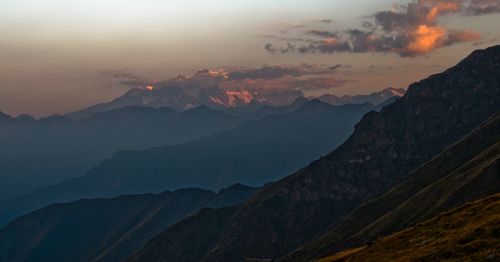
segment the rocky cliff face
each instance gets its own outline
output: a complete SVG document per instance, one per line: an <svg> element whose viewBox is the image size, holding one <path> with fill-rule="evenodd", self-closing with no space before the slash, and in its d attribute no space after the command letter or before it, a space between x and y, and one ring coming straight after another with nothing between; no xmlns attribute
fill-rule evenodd
<svg viewBox="0 0 500 262"><path fill-rule="evenodd" d="M311 243L280 259L279 261L311 261L345 249L363 245L373 240L412 226L447 210L484 197L500 192L500 112L462 139L420 167L403 181L381 196L371 200L357 208L330 231Z"/></svg>
<svg viewBox="0 0 500 262"><path fill-rule="evenodd" d="M500 45L484 50L476 51L456 66L446 71L411 85L406 95L401 99L386 107L379 113L373 112L366 115L356 127L354 133L344 144L328 155L312 163L307 167L263 190L239 207L231 217L220 236L214 236L212 245L206 250L198 250L200 257L195 258L210 261L243 261L246 257L263 258L274 258L282 256L317 236L336 223L344 215L360 204L382 193L401 180L410 172L468 133L482 122L500 109ZM165 251L154 248L155 243L151 243L142 251L152 253ZM134 261L141 261L141 257L136 257ZM179 248L176 252L185 252Z"/></svg>

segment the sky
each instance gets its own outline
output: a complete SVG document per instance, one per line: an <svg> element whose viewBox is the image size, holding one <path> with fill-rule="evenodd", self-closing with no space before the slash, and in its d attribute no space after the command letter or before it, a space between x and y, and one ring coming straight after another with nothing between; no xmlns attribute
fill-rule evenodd
<svg viewBox="0 0 500 262"><path fill-rule="evenodd" d="M390 86L405 88L411 83L452 66L475 49L482 48L500 43L500 0L417 0L411 1L361 0L352 1L328 0L137 0L1 0L0 8L0 111L14 115L28 113L37 116L47 116L55 113L62 114L113 99L133 87L130 78L152 81L166 80L180 74L189 75L202 68L240 72L260 68L300 68L309 70L308 74L287 75L287 81L256 79L258 83L272 87L278 82L282 85L293 83L289 88L297 88L297 83L305 84L307 96L328 93L340 95L370 93ZM332 68L331 72L319 75L310 72L311 68ZM301 77L300 81L290 81L290 77Z"/></svg>

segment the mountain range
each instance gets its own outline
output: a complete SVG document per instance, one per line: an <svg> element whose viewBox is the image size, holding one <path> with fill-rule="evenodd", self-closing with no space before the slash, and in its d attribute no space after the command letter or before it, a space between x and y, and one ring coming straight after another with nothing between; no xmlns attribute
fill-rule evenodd
<svg viewBox="0 0 500 262"><path fill-rule="evenodd" d="M166 108L126 107L92 115L91 117L82 119L73 119L63 116L55 116L37 119L24 115L15 118L5 115L0 119L0 188L0 199L30 192L35 189L53 184L85 174L90 168L119 150L141 150L162 145L182 144L202 137L211 135L220 131L234 128L245 121L240 117L229 115L223 112L211 110L206 107L200 107L181 112Z"/></svg>
<svg viewBox="0 0 500 262"><path fill-rule="evenodd" d="M58 115L37 119L29 115L13 117L0 112L0 141L3 145L0 149L0 199L30 192L35 189L64 181L85 174L90 168L119 150L138 150L167 145L181 144L225 130L234 128L247 121L256 120L273 115L290 113L314 98L305 98L301 95L290 97L278 103L252 101L238 98L228 98L226 92L231 90L222 89L210 81L201 81L205 79L221 78L221 75L202 70L190 78L181 77L158 86L154 89L143 87L134 88L122 96L108 103L96 105L80 111L62 116ZM342 101L360 104L369 103L376 105L398 98L404 90L387 89L368 95L353 96L351 100L345 96ZM185 104L185 99L178 92L194 94L206 92L211 92L212 97L220 95L219 99L227 102L215 105L204 100ZM155 103L149 102L152 96L156 98ZM232 96L238 96L232 90Z"/></svg>
<svg viewBox="0 0 500 262"><path fill-rule="evenodd" d="M263 105L282 106L290 104L298 98L304 96L303 92L299 90L283 93L264 93L251 90L242 86L224 86L224 82L230 78L229 73L222 70L217 70L200 69L191 76L187 77L182 75L168 80L155 83L141 83L141 85L134 87L121 96L111 101L91 106L87 108L68 114L69 117L76 118L86 117L95 113L112 110L118 108L132 106L145 106L154 108L163 107L169 107L181 111L202 105L219 110L244 108L248 110L259 107Z"/></svg>
<svg viewBox="0 0 500 262"><path fill-rule="evenodd" d="M192 214L202 208L210 208L230 206L245 200L258 189L239 184L220 190L217 194L211 191L199 189L183 189L156 194L130 195L109 199L80 200L75 202L64 204L55 204L18 218L0 231L0 261L119 261L134 253L149 239L183 218Z"/></svg>
<svg viewBox="0 0 500 262"><path fill-rule="evenodd" d="M68 114L69 118L79 118L86 117L99 112L103 112L119 108L133 106L150 107L154 108L167 107L182 111L203 105L213 109L224 111L235 114L253 112L264 106L273 107L283 107L291 104L298 99L304 99L304 93L299 90L280 92L276 91L270 92L254 91L243 86L234 85L228 86L223 83L231 78L231 74L221 70L217 71L202 69L190 77L182 76L153 84L146 84L132 88L121 96L111 101L99 104ZM320 101L334 105L357 104L370 103L374 105L378 105L393 97L402 97L406 90L395 88L387 88L367 95L343 96L337 96L329 94L318 97ZM317 99L314 97L310 97L306 100Z"/></svg>
<svg viewBox="0 0 500 262"><path fill-rule="evenodd" d="M319 100L297 99L281 107L260 105L242 118L247 120L237 127L182 144L164 146L143 150L120 151L93 168L86 175L19 197L0 201L3 222L21 214L31 212L14 220L0 231L0 256L9 261L44 260L121 261L309 261L317 260L330 261L386 260L400 254L398 258L418 256L422 259L458 259L463 258L494 259L498 250L497 233L497 195L500 184L500 45L475 51L452 68L411 85L403 97L396 96L376 106L369 103L332 106ZM253 185L260 185L276 179L259 190L240 185L233 186L218 193L197 189L119 197L112 199L80 200L31 211L49 204L92 197L107 197L131 193L156 192L182 187L198 186L216 190L233 181ZM207 71L199 72L216 78L225 76ZM12 121L11 117L0 114L0 121ZM72 240L59 247L61 239ZM419 246L421 253L408 249ZM67 116L78 120L83 115ZM146 88L148 92L155 90L155 86Z"/></svg>
<svg viewBox="0 0 500 262"><path fill-rule="evenodd" d="M402 88L397 88L389 87L378 92L374 92L370 94L364 95L357 95L351 96L347 95L343 96L337 96L332 94L328 94L322 95L316 98L317 99L326 103L334 105L338 105L349 104L354 103L355 104L368 102L374 105L378 105L385 102L393 97L403 97L406 92L406 90Z"/></svg>
<svg viewBox="0 0 500 262"><path fill-rule="evenodd" d="M331 106L315 99L302 105L296 110L289 113L273 115L257 120L246 122L235 128L197 139L187 143L152 148L144 150L135 150L119 151L89 170L85 175L50 186L40 188L31 193L0 201L0 225L16 216L53 203L77 200L82 198L111 197L123 194L134 194L154 192L190 187L198 187L215 190L237 183L259 186L270 181L278 179L316 159L338 145L350 135L356 122L367 112L379 109L369 104ZM213 112L205 107L201 108L208 113ZM192 110L200 111L200 108Z"/></svg>
<svg viewBox="0 0 500 262"><path fill-rule="evenodd" d="M357 124L354 132L348 140L332 152L295 173L258 192L245 202L230 209L213 210L182 221L151 240L142 250L132 257L129 261L243 261L247 259L273 259L285 256L292 251L326 233L340 223L342 219L360 205L382 194L403 181L417 168L463 137L500 110L500 45L486 49L476 51L451 69L411 85L403 98L383 108L381 112L370 112ZM213 228L197 242L198 246L186 245L187 241L204 228Z"/></svg>

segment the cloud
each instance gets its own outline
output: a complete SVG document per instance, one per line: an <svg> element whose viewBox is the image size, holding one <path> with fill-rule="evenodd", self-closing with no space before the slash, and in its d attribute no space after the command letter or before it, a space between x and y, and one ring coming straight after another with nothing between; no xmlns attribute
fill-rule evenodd
<svg viewBox="0 0 500 262"><path fill-rule="evenodd" d="M239 90L244 89L256 94L274 95L276 100L281 96L285 97L300 94L306 91L330 89L340 86L352 81L336 76L337 71L347 66L342 64L324 65L302 63L298 65L265 65L255 68L239 68L231 70L218 69L216 70L202 69L197 71L191 76L180 76L164 81L155 83L155 88L180 88L186 90L197 90L216 87L225 90Z"/></svg>
<svg viewBox="0 0 500 262"><path fill-rule="evenodd" d="M338 37L338 33L334 32L326 31L328 30L309 30L307 33L307 34L315 36L324 37L336 38Z"/></svg>
<svg viewBox="0 0 500 262"><path fill-rule="evenodd" d="M266 44L264 48L269 52L271 53L275 53L277 52L276 47L275 49L271 43L267 43L269 44Z"/></svg>
<svg viewBox="0 0 500 262"><path fill-rule="evenodd" d="M475 15L480 15L500 12L500 0L416 0L406 5L395 6L390 10L377 12L372 17L373 21L363 21L360 29L349 29L342 32L323 30L308 30L303 34L322 38L318 40L310 39L308 44L301 44L287 43L286 47L276 48L270 43L270 47L283 53L293 52L306 53L339 53L344 52L363 53L367 52L384 53L396 53L403 57L413 57L427 54L437 49L459 43L474 42L481 39L481 34L471 31L446 28L438 23L441 17L452 14Z"/></svg>
<svg viewBox="0 0 500 262"><path fill-rule="evenodd" d="M325 24L329 24L333 23L333 20L331 19L320 19L318 20L313 20L313 22L321 23Z"/></svg>
<svg viewBox="0 0 500 262"><path fill-rule="evenodd" d="M265 65L259 68L249 69L245 69L235 70L228 73L229 79L234 80L252 79L253 80L259 79L268 80L277 79L289 76L296 77L306 76L310 75L314 75L329 74L341 67L341 65L336 65L329 67L320 66L313 64L308 64L304 63L297 66L283 65Z"/></svg>
<svg viewBox="0 0 500 262"><path fill-rule="evenodd" d="M183 93L194 96L198 96L203 93L206 94L221 92L249 92L255 97L264 97L268 100L278 104L288 104L298 97L304 96L304 92L319 90L324 90L341 86L351 81L336 75L338 71L349 66L342 64L323 65L302 63L295 65L264 65L260 67L252 68L239 67L230 69L202 69L195 71L191 76L185 76L181 75L167 80L157 81L148 79L123 71L106 71L101 73L101 76L110 78L124 86L129 87L176 95Z"/></svg>
<svg viewBox="0 0 500 262"><path fill-rule="evenodd" d="M341 86L349 82L352 82L353 80L340 79L335 77L316 77L314 78L302 79L298 79L291 81L285 84L290 88L296 88L305 91L324 90L333 88Z"/></svg>
<svg viewBox="0 0 500 262"><path fill-rule="evenodd" d="M294 93L297 91L303 92L319 90L324 90L338 87L353 81L332 76L320 76L316 77L299 78L295 77L285 77L271 80L259 79L254 80L248 79L232 82L227 82L221 83L221 86L228 88L244 88L255 92L268 94L269 93L280 93L284 94L290 92Z"/></svg>
<svg viewBox="0 0 500 262"><path fill-rule="evenodd" d="M294 93L298 90L303 91L323 90L341 86L352 81L335 76L335 73L340 69L348 66L341 64L337 64L329 66L322 66L314 64L308 64L305 63L293 66L287 65L273 65L271 66L265 65L259 68L234 70L228 73L228 79L222 84L228 87L231 86L235 87L238 86L246 88L250 90L260 92L287 93L288 90Z"/></svg>
<svg viewBox="0 0 500 262"><path fill-rule="evenodd" d="M498 0L474 0L470 1L466 1L470 3L465 5L465 10L466 14L471 15L481 15L495 13L500 13L500 1Z"/></svg>
<svg viewBox="0 0 500 262"><path fill-rule="evenodd" d="M375 26L375 24L369 21L363 21L362 23L362 27L368 29L374 28Z"/></svg>
<svg viewBox="0 0 500 262"><path fill-rule="evenodd" d="M142 87L151 85L155 83L156 82L155 80L151 80L128 72L116 70L107 70L109 71L104 71L100 73L100 76L103 77L112 79L118 83L119 84L126 87Z"/></svg>
<svg viewBox="0 0 500 262"><path fill-rule="evenodd" d="M343 67L348 67L345 65L341 64L337 64L335 65L330 67L330 69L335 71L336 70Z"/></svg>
<svg viewBox="0 0 500 262"><path fill-rule="evenodd" d="M271 54L274 54L279 53L284 54L297 51L298 49L296 45L289 42L284 46L278 47L276 47L270 43L266 44L264 48ZM296 38L292 39L288 38L281 38L281 40L290 41L310 42L312 42L312 41Z"/></svg>

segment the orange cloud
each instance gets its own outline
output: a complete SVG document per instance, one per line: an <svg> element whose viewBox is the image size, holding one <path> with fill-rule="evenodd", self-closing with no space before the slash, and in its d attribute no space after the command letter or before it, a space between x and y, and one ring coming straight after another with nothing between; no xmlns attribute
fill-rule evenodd
<svg viewBox="0 0 500 262"><path fill-rule="evenodd" d="M448 39L448 43L446 44L450 44L454 42L464 42L477 41L481 39L481 35L478 33L466 30L462 30L464 31L458 31L450 33L449 32Z"/></svg>
<svg viewBox="0 0 500 262"><path fill-rule="evenodd" d="M287 42L287 48L279 48L286 51L281 53L297 51L301 53L332 53L349 52L362 53L367 52L390 53L396 53L404 57L412 57L427 54L437 49L454 44L480 40L481 37L479 33L463 30L453 30L440 25L440 18L447 14L457 14L476 15L500 12L500 0L416 0L405 6L396 6L391 10L378 12L373 16L374 21L363 21L362 29L338 30L330 31L308 30L305 35L315 32L315 36L324 38L320 40L310 38L307 45L302 44L298 46ZM265 49L272 50L279 50L268 44ZM340 32L333 35L326 32Z"/></svg>
<svg viewBox="0 0 500 262"><path fill-rule="evenodd" d="M410 33L412 39L406 48L405 52L412 54L424 54L429 52L437 48L442 46L441 42L442 43L445 36L446 31L442 28L438 27L431 27L424 25L420 25L415 31Z"/></svg>
<svg viewBox="0 0 500 262"><path fill-rule="evenodd" d="M439 2L434 5L427 14L426 16L428 21L432 22L436 20L439 16L441 14L445 12L456 12L460 9L457 3L447 2Z"/></svg>

